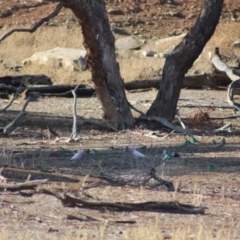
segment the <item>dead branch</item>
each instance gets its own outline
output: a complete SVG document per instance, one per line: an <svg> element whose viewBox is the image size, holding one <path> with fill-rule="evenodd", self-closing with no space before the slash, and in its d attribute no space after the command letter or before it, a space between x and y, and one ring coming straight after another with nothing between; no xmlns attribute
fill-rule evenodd
<svg viewBox="0 0 240 240"><path fill-rule="evenodd" d="M115 209L123 211L159 211L175 213L196 214L204 214L205 212L206 207L197 207L180 203L176 201L170 202L145 202L139 203L117 202L105 202L98 200L99 201L94 201L83 198L79 198L69 193L61 194L56 194L52 191L51 194L52 195L56 197L62 201L63 205L67 205L73 207L78 207L91 208L89 209L95 208L99 208L103 209L108 208ZM46 194L50 194L49 189L47 190Z"/></svg>
<svg viewBox="0 0 240 240"><path fill-rule="evenodd" d="M128 103L130 107L131 108L137 112L141 114L141 115L140 119L147 120L153 121L152 120L156 121L173 130L177 132L182 133L188 135L194 135L191 132L186 129L182 129L184 128L178 126L171 123L167 120L161 117L151 116L150 117L148 116L144 113L137 109L132 105L129 103Z"/></svg>
<svg viewBox="0 0 240 240"><path fill-rule="evenodd" d="M103 221L86 215L84 214L80 214L82 215L81 217L68 214L67 217L67 219L72 220L77 220L82 222L82 221L86 222L84 221Z"/></svg>
<svg viewBox="0 0 240 240"><path fill-rule="evenodd" d="M79 85L77 85L74 90L71 91L73 95L74 99L73 106L73 121L72 132L69 140L70 142L73 138L74 140L77 139L78 135L77 137L77 110L76 112L77 99L76 90L78 89Z"/></svg>
<svg viewBox="0 0 240 240"><path fill-rule="evenodd" d="M217 89L217 81L216 77L214 78L205 73L202 74L186 75L185 76L183 82L182 88L198 89L202 89L206 87L213 89ZM147 78L134 80L129 82L124 83L125 89L128 90L144 89L149 88L154 88L159 89L162 80L162 76L158 76L160 77Z"/></svg>
<svg viewBox="0 0 240 240"><path fill-rule="evenodd" d="M25 111L27 106L31 100L32 98L32 96L30 95L25 102L22 109L21 113L18 115L16 119L15 119L6 126L3 131L5 135L6 134L9 134L13 132L17 127L19 125L20 125L23 120L27 115L27 113Z"/></svg>
<svg viewBox="0 0 240 240"><path fill-rule="evenodd" d="M234 93L237 87L238 89L240 86L240 79L233 81L229 86L227 92L227 100L229 104L230 105L237 109L239 112L240 110L240 104L234 102Z"/></svg>
<svg viewBox="0 0 240 240"><path fill-rule="evenodd" d="M31 28L28 29L20 28L13 29L8 32L5 34L0 38L0 42L2 41L9 36L15 32L28 32L32 33L36 31L43 23L48 21L57 15L58 15L58 14L64 5L63 1L62 3L61 1L56 7L54 11L47 16L43 18L38 22Z"/></svg>
<svg viewBox="0 0 240 240"><path fill-rule="evenodd" d="M225 72L229 78L233 81L240 79L240 74L235 71L233 70L235 69L230 68L226 63L222 61L218 46L216 47L214 51L214 53L212 57L211 58L211 62L214 67L220 71Z"/></svg>
<svg viewBox="0 0 240 240"><path fill-rule="evenodd" d="M15 93L8 105L6 106L1 110L0 109L0 113L5 112L12 104L17 98L19 94L23 89L24 88L18 87L20 88L16 88L12 86L8 86L4 84L0 84L0 87L3 87L1 86L8 88L14 89L15 91Z"/></svg>
<svg viewBox="0 0 240 240"><path fill-rule="evenodd" d="M180 133L191 136L194 135L200 135L205 134L212 135L217 133L224 132L228 131L231 124L226 124L222 127L211 131L196 131L192 132L188 130L178 126L161 117L153 116L148 117L148 116L139 110L137 109L129 103L130 107L136 111L141 114L141 115L140 119L147 120L152 120L156 121L173 130L179 133Z"/></svg>
<svg viewBox="0 0 240 240"><path fill-rule="evenodd" d="M45 172L36 171L32 170L28 170L12 168L2 168L1 173L5 178L9 179L25 181L29 174L30 174L32 179L46 179L46 178L50 181L54 181L71 182L76 183L80 181L78 178L72 176L57 174ZM88 186L89 185L86 185L86 189Z"/></svg>
<svg viewBox="0 0 240 240"><path fill-rule="evenodd" d="M43 179L41 180L35 180L22 183L8 184L1 184L0 182L0 191L5 191L3 190L12 191L29 190L35 189L37 187L42 184L46 183L49 180L47 179Z"/></svg>

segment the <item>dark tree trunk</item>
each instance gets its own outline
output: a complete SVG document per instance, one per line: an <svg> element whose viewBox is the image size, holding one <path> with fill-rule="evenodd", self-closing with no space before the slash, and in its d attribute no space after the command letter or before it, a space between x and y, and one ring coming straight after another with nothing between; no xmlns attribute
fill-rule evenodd
<svg viewBox="0 0 240 240"><path fill-rule="evenodd" d="M125 94L123 81L120 75L119 66L116 61L115 50L115 40L110 28L108 18L106 12L104 0L65 0L65 6L71 9L78 19L81 26L84 40L84 45L87 51L87 61L92 74L92 79L95 85L96 93L102 105L104 113L104 119L112 126L117 129L123 129L127 127L131 127L135 121L130 110Z"/></svg>
<svg viewBox="0 0 240 240"><path fill-rule="evenodd" d="M194 26L190 30L189 32L178 46L176 46L172 53L167 57L166 62L164 66L162 80L157 97L147 113L150 117L151 115L160 116L167 119L167 120L172 121L175 115L177 104L179 98L180 92L183 82L184 76L191 67L194 62L200 54L206 44L213 34L218 23L220 16L223 4L223 0L204 0L202 10Z"/></svg>

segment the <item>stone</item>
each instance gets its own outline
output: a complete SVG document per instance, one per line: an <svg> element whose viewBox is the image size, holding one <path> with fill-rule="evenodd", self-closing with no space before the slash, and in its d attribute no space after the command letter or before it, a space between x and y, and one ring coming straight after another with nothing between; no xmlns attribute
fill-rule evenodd
<svg viewBox="0 0 240 240"><path fill-rule="evenodd" d="M186 33L176 36L166 38L160 39L155 42L155 45L160 45L170 42L173 44L177 44L176 45L186 36Z"/></svg>
<svg viewBox="0 0 240 240"><path fill-rule="evenodd" d="M151 50L145 50L143 51L142 52L143 56L148 57L152 57L157 53Z"/></svg>
<svg viewBox="0 0 240 240"><path fill-rule="evenodd" d="M140 45L141 46L139 42L134 38L130 36L129 37L121 38L117 40L116 40L115 44L115 48L118 50L129 50L140 49Z"/></svg>
<svg viewBox="0 0 240 240"><path fill-rule="evenodd" d="M124 15L124 12L120 9L109 9L108 12L109 15Z"/></svg>
<svg viewBox="0 0 240 240"><path fill-rule="evenodd" d="M34 53L31 57L26 59L22 61L22 66L33 64L45 65L51 67L60 68L64 68L68 70L75 71L83 71L87 69L86 55L86 51L84 50L77 49L71 48L65 48L57 47L53 49L52 50L39 52Z"/></svg>
<svg viewBox="0 0 240 240"><path fill-rule="evenodd" d="M240 46L240 41L234 41L233 46L239 48Z"/></svg>

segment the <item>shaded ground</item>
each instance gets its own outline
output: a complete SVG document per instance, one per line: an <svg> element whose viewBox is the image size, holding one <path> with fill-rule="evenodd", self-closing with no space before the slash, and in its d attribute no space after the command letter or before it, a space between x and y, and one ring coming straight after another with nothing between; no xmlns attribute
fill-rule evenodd
<svg viewBox="0 0 240 240"><path fill-rule="evenodd" d="M200 142L184 147L185 140L191 138L173 133L167 136L166 130L153 132L157 137L152 137L149 130L139 128L118 133L111 132L101 124L101 110L97 98L87 99L78 99L78 126L81 138L79 142L67 144L62 142L54 142L54 135L50 140L45 132L48 126L58 133L60 137L68 137L71 133L72 115L72 99L45 98L30 103L27 109L29 114L23 129L19 129L14 136L7 137L1 136L1 146L0 165L7 167L16 167L79 176L82 181L87 174L98 177L100 173L100 166L107 176L119 181L119 186L112 186L108 182L86 192L95 198L107 201L127 201L132 202L155 201L169 201L176 200L184 203L204 206L208 207L204 216L177 215L158 212L120 212L109 209L105 210L63 207L60 202L54 197L42 194L38 194L31 197L23 197L18 194L5 192L1 194L1 216L0 225L6 239L17 239L15 235L29 239L37 236L41 239L147 239L179 239L179 235L187 239L239 239L240 202L239 179L240 166L238 149L239 141L239 129L240 125L238 119L223 119L227 116L234 116L232 109L210 108L201 108L201 111L207 111L210 117L216 119L205 123L199 123L190 121L199 111L198 107L184 107L179 111L184 122L192 124L191 129L211 131L222 126L228 122L232 123L231 132L210 136L203 135L194 137ZM183 90L180 97L179 106L190 105L209 105L226 104L225 91L203 91ZM128 93L128 99L138 109L145 111L153 101L156 91L150 91L146 93ZM171 193L154 182L143 184L153 166L156 168L156 175L172 182L177 190ZM50 183L45 187L52 189L77 193L83 184L56 182ZM78 147L85 149L97 149L101 154L85 154L81 160L74 162L69 161ZM9 111L1 114L1 122L2 126L9 122L18 112L21 108L21 104L14 104ZM130 153L125 150L130 144L139 147L147 146L141 150L148 158L139 160L133 159ZM181 157L168 160L162 169L162 150L178 152ZM82 221L68 219L68 214L83 218ZM213 139L219 144L223 138L227 141L225 145L213 144ZM86 182L93 182L98 180L90 177ZM96 221L86 219L85 215L97 219ZM121 180L125 180L129 184L121 185ZM115 221L131 221L127 224ZM1 108L6 104L1 99Z"/></svg>

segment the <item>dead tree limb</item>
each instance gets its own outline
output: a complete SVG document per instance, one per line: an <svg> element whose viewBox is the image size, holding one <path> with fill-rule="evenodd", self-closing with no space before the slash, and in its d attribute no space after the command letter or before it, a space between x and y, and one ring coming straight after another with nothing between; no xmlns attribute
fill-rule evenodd
<svg viewBox="0 0 240 240"><path fill-rule="evenodd" d="M16 88L12 86L8 86L4 84L0 84L0 87L4 87L8 88L8 87L15 90L15 93L11 100L11 102L10 100L8 105L7 103L7 107L6 105L1 111L0 109L0 113L3 112L5 112L12 104L17 98L18 94L24 89L20 88L22 87Z"/></svg>
<svg viewBox="0 0 240 240"><path fill-rule="evenodd" d="M35 180L38 179L47 179L50 181L68 182L77 183L80 181L77 177L73 177L73 176L57 174L53 173L37 171L33 170L29 170L13 168L2 168L1 173L1 175L8 179L14 180L23 181L27 178L30 173L31 175L31 179ZM87 187L89 185L86 185L86 189Z"/></svg>
<svg viewBox="0 0 240 240"><path fill-rule="evenodd" d="M44 179L40 180L35 180L22 183L4 184L0 183L0 191L5 191L3 190L12 191L29 190L35 189L37 187L42 184L46 183L49 180L47 179Z"/></svg>
<svg viewBox="0 0 240 240"><path fill-rule="evenodd" d="M211 62L214 67L218 70L222 72L225 72L229 78L233 81L240 79L240 73L239 73L233 69L229 67L226 63L222 61L220 54L219 49L217 46L214 51L214 53L212 57L211 58Z"/></svg>
<svg viewBox="0 0 240 240"><path fill-rule="evenodd" d="M16 119L15 119L11 122L5 127L4 128L3 133L5 134L9 134L13 132L17 127L19 125L20 125L23 120L27 115L27 113L25 111L27 106L31 100L32 98L32 96L30 95L25 102L21 112L20 113L17 117Z"/></svg>
<svg viewBox="0 0 240 240"><path fill-rule="evenodd" d="M161 117L153 116L148 117L148 116L139 110L137 109L129 103L130 107L131 108L135 110L137 112L141 114L141 118L144 120L148 120L153 121L153 120L160 123L165 126L177 132L182 133L188 135L193 135L192 132L188 131L187 129L183 129L183 128L176 125Z"/></svg>
<svg viewBox="0 0 240 240"><path fill-rule="evenodd" d="M64 5L63 1L62 3L61 1L56 7L54 11L47 16L43 18L38 22L31 28L28 29L20 28L13 29L8 32L5 34L0 38L0 42L2 41L9 36L15 32L28 32L32 33L36 31L43 23L48 21L57 15L58 15L58 14Z"/></svg>
<svg viewBox="0 0 240 240"><path fill-rule="evenodd" d="M184 76L182 88L199 89L203 89L204 87L208 87L212 89L216 89L218 88L216 79L211 78L208 74L204 73L202 74L188 75ZM149 88L154 88L158 89L160 85L162 80L162 75L158 77L141 79L133 80L135 81L125 82L124 85L126 90L144 89Z"/></svg>
<svg viewBox="0 0 240 240"><path fill-rule="evenodd" d="M115 209L123 211L159 211L175 213L192 214L204 214L206 209L208 208L204 207L197 207L180 203L176 201L164 202L145 202L139 203L117 202L104 202L99 200L97 201L89 200L85 198L79 198L69 193L61 194L56 194L52 192L51 195L55 196L62 201L63 205L74 206L78 207L91 208L89 209L95 208L99 208L103 209L108 208ZM48 189L46 193L50 194Z"/></svg>

